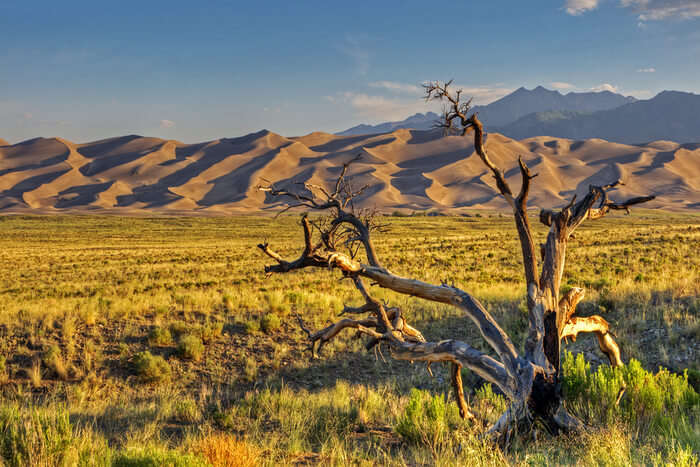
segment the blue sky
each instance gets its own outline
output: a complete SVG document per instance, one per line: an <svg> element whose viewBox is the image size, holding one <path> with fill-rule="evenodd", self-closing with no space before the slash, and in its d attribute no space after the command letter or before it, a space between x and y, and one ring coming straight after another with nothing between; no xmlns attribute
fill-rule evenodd
<svg viewBox="0 0 700 467"><path fill-rule="evenodd" d="M318 130L332 132L358 124L393 120L432 109L420 99L420 83L432 79L453 79L480 103L488 103L519 87L543 86L565 92L608 88L643 99L665 89L700 92L700 0L590 0L455 2L374 1L196 2L174 1L108 2L4 0L0 4L0 137L15 142L38 136L61 136L77 142L133 133L192 142L239 135L265 128L289 136Z"/></svg>

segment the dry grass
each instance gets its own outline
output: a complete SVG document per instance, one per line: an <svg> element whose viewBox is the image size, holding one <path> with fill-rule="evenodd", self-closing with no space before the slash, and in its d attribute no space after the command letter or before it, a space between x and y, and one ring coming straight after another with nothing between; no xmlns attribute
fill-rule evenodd
<svg viewBox="0 0 700 467"><path fill-rule="evenodd" d="M243 440L239 440L235 437L231 435L218 433L207 436L194 443L192 447L192 452L200 454L215 467L252 467L257 466L261 456L257 448Z"/></svg>
<svg viewBox="0 0 700 467"><path fill-rule="evenodd" d="M591 414L592 433L575 441L542 435L505 451L479 439L484 427L454 421L449 408L444 420L420 421L423 431L451 425L454 437L433 438L435 433L418 433L432 442L407 443L396 429L411 400L410 388L419 387L428 395L442 397L449 389L446 369L432 367L436 377L430 378L423 366L374 358L350 332L326 345L322 360L311 361L293 312L300 313L308 326L316 329L336 318L343 305L360 303L354 288L331 271L321 270L265 278L261 268L268 261L254 246L266 237L284 256L295 257L302 246L297 216L279 218L145 219L106 217L1 217L0 322L0 406L16 404L21 414L55 409L59 403L70 416L69 444L77 452L95 445L106 464L132 461L186 465L234 459L250 454L254 463L271 465L292 463L422 465L587 464L593 451L609 465L651 463L686 464L697 456L698 416L691 410L683 417L669 417L671 425L660 435L637 426L666 426L666 418L609 425L598 410L600 401L575 401L583 415ZM660 215L643 211L628 217L613 217L584 225L568 249L564 285L585 287L587 295L579 310L582 315L599 313L612 323L627 362L634 357L652 372L661 364L677 372L700 370L700 218L696 215ZM374 239L383 262L395 273L437 283L445 279L476 295L520 346L525 338L524 289L515 228L508 217L486 215L467 218L385 218L391 231ZM403 308L403 313L431 339L459 338L478 348L488 350L471 323L449 307L374 289L373 294ZM492 422L504 403L466 371L465 382L474 410ZM583 338L566 349L586 356L594 368L603 361L594 338ZM199 455L187 457L191 446L200 446ZM544 229L536 227L537 241L544 239ZM50 349L55 358L42 362Z"/></svg>

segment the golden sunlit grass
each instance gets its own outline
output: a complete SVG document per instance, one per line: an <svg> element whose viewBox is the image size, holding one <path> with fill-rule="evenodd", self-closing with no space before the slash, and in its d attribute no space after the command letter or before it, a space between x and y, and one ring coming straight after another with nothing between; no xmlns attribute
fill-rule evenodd
<svg viewBox="0 0 700 467"><path fill-rule="evenodd" d="M234 436L226 434L213 434L203 438L192 445L192 451L201 455L214 466L227 467L252 467L257 466L261 456L256 447L244 441L236 439Z"/></svg>
<svg viewBox="0 0 700 467"><path fill-rule="evenodd" d="M337 318L344 304L360 304L355 289L332 271L318 270L265 278L262 267L268 261L255 246L265 239L285 257L297 257L302 246L298 217L236 218L0 217L0 362L0 435L0 454L8 465L25 465L35 459L104 459L91 465L281 465L294 463L422 465L585 464L595 458L610 465L668 463L691 466L700 450L700 408L688 384L700 385L700 216L641 212L585 223L569 246L563 284L587 289L579 314L601 314L612 323L626 362L633 358L642 362L623 373L633 379L656 378L679 396L669 403L658 391L631 391L616 409L606 402L623 376L606 372L594 338L583 338L566 349L586 356L592 367L567 359L571 409L591 425L590 432L575 439L561 437L551 444L546 434L517 443L505 452L482 438L483 425L461 422L449 400L446 369L433 367L434 379L422 367L365 352L363 343L348 332L327 344L321 360L311 360L293 313L300 313L309 328L318 328ZM390 231L373 239L384 264L396 273L435 283L452 282L478 297L521 348L527 327L519 248L511 218L484 213L478 217L385 217ZM482 350L488 350L471 323L448 306L420 301L384 290L372 290L375 296L398 306L430 340L459 338ZM465 383L472 408L487 423L501 413L505 401L465 370ZM39 418L34 433L20 422L33 413ZM643 413L636 414L626 401L648 401ZM667 372L654 376L660 364L687 378ZM534 230L540 242L546 233L539 226Z"/></svg>

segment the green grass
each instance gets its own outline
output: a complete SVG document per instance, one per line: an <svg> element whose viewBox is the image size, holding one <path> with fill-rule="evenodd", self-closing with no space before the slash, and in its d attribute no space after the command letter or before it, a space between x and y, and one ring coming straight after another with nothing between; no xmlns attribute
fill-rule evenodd
<svg viewBox="0 0 700 467"><path fill-rule="evenodd" d="M177 218L159 219L74 216L38 217L0 217L0 362L0 450L8 465L80 463L82 459L104 459L103 465L200 465L208 459L254 459L257 466L295 463L420 465L587 464L691 464L698 459L700 433L697 392L700 370L700 216L642 211L583 224L569 246L562 287L585 287L586 298L579 307L580 315L601 314L611 323L628 366L612 371L591 336L565 346L573 355L564 360L568 406L591 427L576 438L524 437L505 452L482 438L483 424L460 421L450 393L447 368L433 366L434 379L422 367L365 352L363 342L347 331L325 346L322 360L312 360L293 313L299 313L309 328L318 329L336 318L343 305L362 303L352 285L327 269L264 277L263 265L270 262L254 245L265 239L285 257L296 258L303 245L297 216L270 218ZM522 348L527 326L519 247L511 218L481 212L479 217L386 217L389 232L373 238L381 259L394 273L436 283L446 280L476 295ZM488 352L473 324L446 305L425 302L374 287L373 295L401 307L405 317L431 340L457 338ZM465 388L472 410L486 424L494 421L504 409L504 399L465 370ZM545 232L534 220L536 241L543 241ZM614 403L623 380L627 389L618 406Z"/></svg>

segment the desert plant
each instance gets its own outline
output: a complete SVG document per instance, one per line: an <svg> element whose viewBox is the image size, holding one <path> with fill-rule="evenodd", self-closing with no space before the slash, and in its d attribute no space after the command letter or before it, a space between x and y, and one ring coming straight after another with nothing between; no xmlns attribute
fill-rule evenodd
<svg viewBox="0 0 700 467"><path fill-rule="evenodd" d="M414 388L411 391L409 400L395 427L396 431L406 441L410 443L427 445L432 451L437 453L444 448L451 436L451 432L457 425L458 415L455 407L446 403L443 395L432 395L426 391L421 391Z"/></svg>
<svg viewBox="0 0 700 467"><path fill-rule="evenodd" d="M55 373L56 376L63 380L68 379L68 373L64 361L62 357L60 348L56 345L51 345L44 353L41 360L48 369Z"/></svg>
<svg viewBox="0 0 700 467"><path fill-rule="evenodd" d="M176 400L173 406L173 415L176 420L185 423L195 423L201 418L201 414L199 408L194 400L190 398Z"/></svg>
<svg viewBox="0 0 700 467"><path fill-rule="evenodd" d="M77 461L75 449L73 445L73 435L68 412L64 406L59 406L51 410L38 410L26 411L12 405L0 406L0 460L3 465L14 466L43 465L69 465Z"/></svg>
<svg viewBox="0 0 700 467"><path fill-rule="evenodd" d="M129 449L114 456L112 463L113 467L154 467L161 466L184 467L207 467L209 465L205 459L192 453L181 453L179 451L147 446L134 449Z"/></svg>
<svg viewBox="0 0 700 467"><path fill-rule="evenodd" d="M161 327L153 327L149 333L148 338L150 344L158 346L167 346L172 344L173 342L172 336L169 329Z"/></svg>
<svg viewBox="0 0 700 467"><path fill-rule="evenodd" d="M147 383L160 383L169 380L171 376L171 368L167 361L161 356L154 356L148 351L144 351L136 354L131 358L135 372L140 381Z"/></svg>
<svg viewBox="0 0 700 467"><path fill-rule="evenodd" d="M281 322L280 317L273 313L266 313L261 317L260 322L260 326L261 330L267 334L269 334L275 331L281 327Z"/></svg>
<svg viewBox="0 0 700 467"><path fill-rule="evenodd" d="M206 343L212 342L221 337L223 329L223 322L219 321L211 322L206 324L202 327L200 332L202 340Z"/></svg>
<svg viewBox="0 0 700 467"><path fill-rule="evenodd" d="M185 335L180 340L177 349L179 355L183 358L198 361L202 358L205 349L201 338L193 335Z"/></svg>

